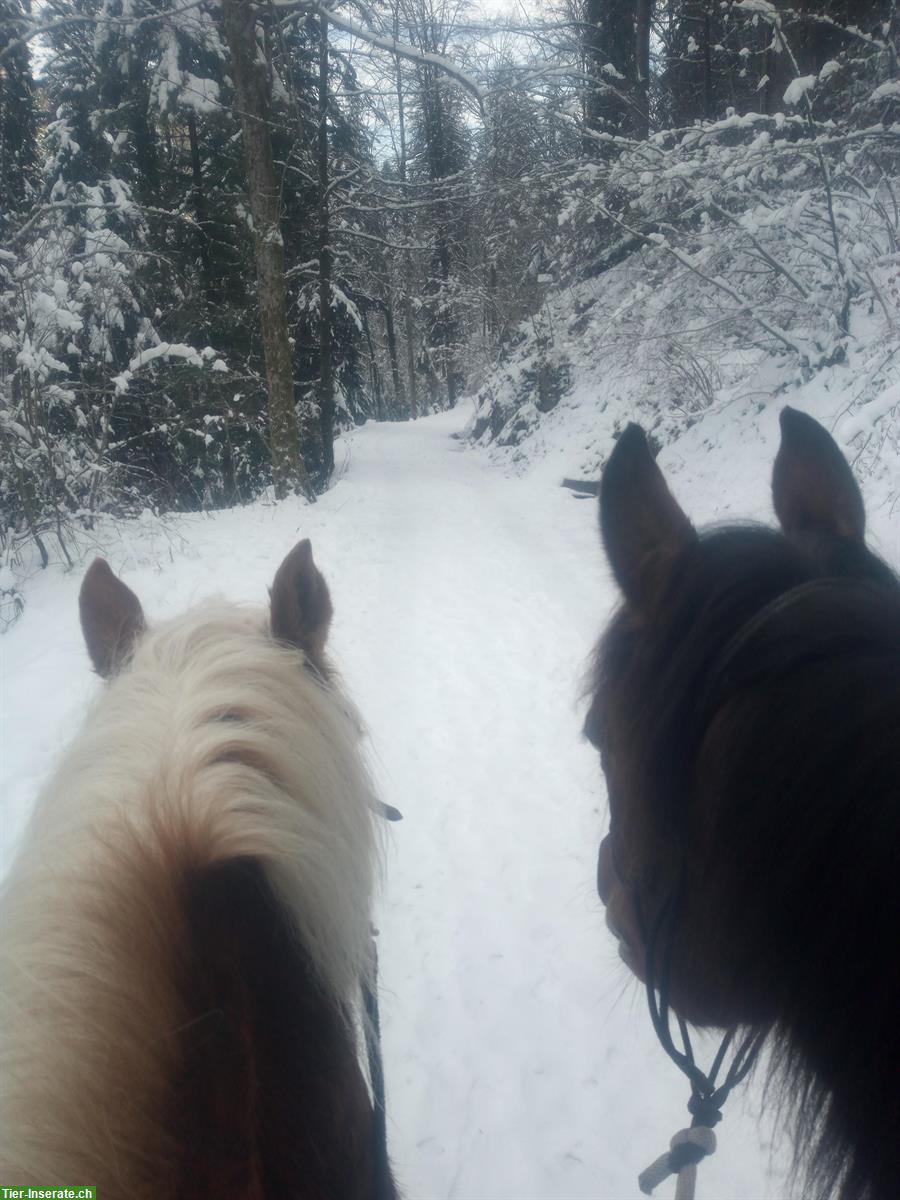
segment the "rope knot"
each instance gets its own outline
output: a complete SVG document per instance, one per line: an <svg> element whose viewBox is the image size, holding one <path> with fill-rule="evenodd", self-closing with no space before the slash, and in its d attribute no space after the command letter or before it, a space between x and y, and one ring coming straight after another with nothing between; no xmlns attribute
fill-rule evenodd
<svg viewBox="0 0 900 1200"><path fill-rule="evenodd" d="M697 1093L692 1093L687 1105L688 1110L694 1119L694 1125L712 1129L722 1118L720 1106L711 1096L703 1096Z"/></svg>
<svg viewBox="0 0 900 1200"><path fill-rule="evenodd" d="M697 1164L716 1150L716 1139L714 1131L709 1127L698 1125L678 1131L671 1139L669 1151L663 1154L640 1175L638 1181L641 1192L649 1196L657 1186L673 1174L678 1176L678 1195L689 1197L693 1195Z"/></svg>

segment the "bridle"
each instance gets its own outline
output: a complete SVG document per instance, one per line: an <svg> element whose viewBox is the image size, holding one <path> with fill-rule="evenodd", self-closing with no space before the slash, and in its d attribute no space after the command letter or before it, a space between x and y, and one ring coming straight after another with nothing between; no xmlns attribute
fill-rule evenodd
<svg viewBox="0 0 900 1200"><path fill-rule="evenodd" d="M746 1078L753 1066L768 1033L768 1027L746 1033L739 1043L722 1081L717 1084L717 1079L735 1039L736 1027L729 1030L722 1040L707 1074L696 1063L687 1023L679 1014L675 1015L682 1048L676 1046L671 1024L672 1012L669 999L675 925L683 891L683 878L675 894L664 903L652 928L648 931L638 889L633 892L632 901L642 939L646 949L645 984L651 1021L661 1045L669 1057L688 1079L692 1091L687 1106L692 1118L690 1128L680 1131L672 1138L670 1149L640 1174L638 1181L641 1192L649 1196L656 1186L671 1175L677 1175L676 1200L690 1200L693 1193L697 1164L716 1150L714 1127L722 1118L722 1108L731 1091ZM657 961L661 968L657 979ZM662 946L661 961L657 954Z"/></svg>
<svg viewBox="0 0 900 1200"><path fill-rule="evenodd" d="M770 1027L747 1031L738 1043L724 1076L719 1083L720 1073L736 1039L737 1027L730 1029L722 1039L707 1073L697 1065L687 1023L678 1013L674 1013L680 1046L673 1031L670 992L676 926L685 891L685 867L682 859L677 885L662 905L651 927L648 923L638 887L632 889L630 898L645 952L645 987L651 1021L663 1050L689 1081L691 1093L687 1105L692 1118L690 1126L673 1135L669 1150L652 1163L638 1178L639 1188L646 1195L671 1175L677 1176L676 1200L693 1200L697 1164L716 1150L714 1128L722 1118L722 1108L732 1090L745 1079L755 1064ZM728 670L739 654L770 617L812 590L819 580L798 585L779 595L740 627L724 647L707 675L710 682L698 710L707 712L716 711L728 689Z"/></svg>

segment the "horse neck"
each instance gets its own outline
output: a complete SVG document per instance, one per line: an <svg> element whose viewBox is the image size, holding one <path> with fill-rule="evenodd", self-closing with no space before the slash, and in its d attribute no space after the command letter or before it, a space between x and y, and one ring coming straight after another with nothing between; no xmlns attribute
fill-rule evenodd
<svg viewBox="0 0 900 1200"><path fill-rule="evenodd" d="M309 956L257 863L239 859L196 875L186 887L186 955L182 989L188 1008L188 1021L181 1034L180 1078L172 1093L171 1134L178 1144L179 1172L177 1195L185 1200L199 1196L286 1197L296 1200L363 1199L373 1194L372 1112L350 1021L323 987Z"/></svg>
<svg viewBox="0 0 900 1200"><path fill-rule="evenodd" d="M844 746L834 753L851 719L810 721L811 706L780 735L762 736L752 748L753 715L736 705L719 728L718 771L706 755L702 809L706 814L707 889L697 927L746 992L751 1018L774 1025L784 1101L797 1112L797 1143L824 1195L836 1190L845 1200L886 1200L900 1195L900 999L900 955L896 952L900 891L897 848L900 843L900 817L894 780L900 780L896 735L857 723L866 745Z"/></svg>
<svg viewBox="0 0 900 1200"><path fill-rule="evenodd" d="M786 966L779 1018L784 1076L791 1088L805 1098L798 1111L803 1140L816 1142L814 1165L822 1180L837 1185L844 1200L889 1200L900 1195L900 1029L900 957L897 950L897 922L900 911L900 882L895 849L860 830L861 839L846 836L840 869L812 879L813 869L798 874L796 884L809 898L784 907L782 921L795 920L798 937L794 954L782 943L782 959ZM863 825L870 814L858 814ZM819 920L809 919L816 908Z"/></svg>
<svg viewBox="0 0 900 1200"><path fill-rule="evenodd" d="M358 1059L354 1020L324 980L260 861L248 856L172 870L172 850L183 856L181 830L154 839L126 838L115 843L115 861L93 881L66 874L66 862L17 874L3 922L0 1069L8 1083L0 1100L0 1171L9 1178L92 1177L107 1194L146 1200L163 1194L174 1200L207 1200L227 1194L243 1200L363 1200L373 1194L372 1110ZM44 890L45 881L65 877L65 896ZM37 995L30 980L43 981Z"/></svg>

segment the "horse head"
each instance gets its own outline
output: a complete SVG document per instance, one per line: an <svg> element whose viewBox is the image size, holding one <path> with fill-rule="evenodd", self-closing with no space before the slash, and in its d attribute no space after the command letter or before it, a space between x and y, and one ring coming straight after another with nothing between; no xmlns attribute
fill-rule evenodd
<svg viewBox="0 0 900 1200"><path fill-rule="evenodd" d="M895 1195L900 1184L900 1161L890 1123L900 1110L896 1079L900 1056L895 1010L900 1000L900 976L886 951L900 905L898 872L900 757L900 583L866 544L864 503L849 466L828 432L810 417L788 408L781 413L781 445L773 468L772 495L780 529L746 523L697 531L670 492L641 428L632 424L619 436L599 485L601 541L623 600L597 648L585 733L600 753L609 793L610 827L600 846L596 884L625 962L647 986L654 1023L667 1050L669 1006L687 1023L775 1035L789 1095L796 1100L824 1195L840 1179L843 1197Z"/></svg>

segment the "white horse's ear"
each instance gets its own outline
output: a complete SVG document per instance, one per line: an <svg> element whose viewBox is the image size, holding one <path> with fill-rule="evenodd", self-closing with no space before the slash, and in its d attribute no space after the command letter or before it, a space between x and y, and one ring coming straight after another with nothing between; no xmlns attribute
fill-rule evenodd
<svg viewBox="0 0 900 1200"><path fill-rule="evenodd" d="M112 571L104 559L96 558L85 574L79 594L79 607L82 630L90 657L97 672L105 679L116 674L130 657L137 639L145 627L144 615L138 598Z"/></svg>
<svg viewBox="0 0 900 1200"><path fill-rule="evenodd" d="M774 508L785 534L823 533L864 541L865 513L862 495L846 460L834 440L824 427L807 414L785 406L780 415L781 445L774 464L772 486Z"/></svg>
<svg viewBox="0 0 900 1200"><path fill-rule="evenodd" d="M602 539L613 574L627 601L643 612L651 609L658 599L672 562L679 552L696 540L696 532L669 490L652 454L643 430L637 424L629 424L618 440L605 466L600 485L600 523Z"/></svg>
<svg viewBox="0 0 900 1200"><path fill-rule="evenodd" d="M279 567L270 590L270 610L271 630L274 637L302 650L315 665L320 666L333 611L328 586L313 560L310 540L304 539L293 548Z"/></svg>

